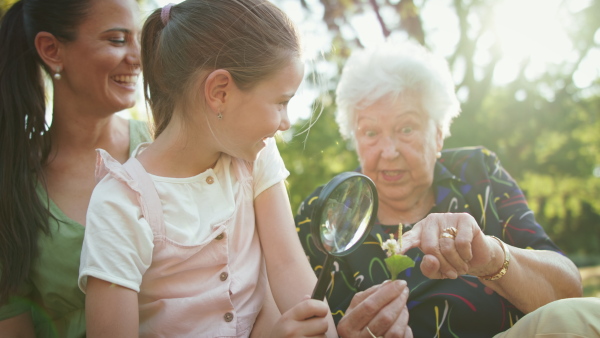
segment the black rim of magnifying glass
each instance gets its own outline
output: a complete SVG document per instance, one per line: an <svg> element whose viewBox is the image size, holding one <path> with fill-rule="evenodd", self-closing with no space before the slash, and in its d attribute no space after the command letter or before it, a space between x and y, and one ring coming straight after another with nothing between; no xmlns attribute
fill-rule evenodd
<svg viewBox="0 0 600 338"><path fill-rule="evenodd" d="M324 186L319 195L311 215L311 221L310 225L312 238L313 242L317 248L326 254L326 259L324 263L315 288L313 292L312 299L316 299L323 300L325 295L326 289L329 283L330 275L330 271L335 257L341 257L349 254L356 250L369 234L376 218L378 207L378 197L375 185L369 177L357 172L344 172L336 176ZM371 190L372 194L373 207L370 219L364 232L354 246L341 253L334 254L327 251L324 247L321 241L320 228L321 216L327 201L329 197L336 188L345 181L356 177L360 177L367 182Z"/></svg>

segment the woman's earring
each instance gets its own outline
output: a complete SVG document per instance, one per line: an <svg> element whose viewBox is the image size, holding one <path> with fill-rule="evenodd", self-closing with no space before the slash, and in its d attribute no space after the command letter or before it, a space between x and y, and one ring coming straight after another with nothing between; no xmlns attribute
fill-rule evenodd
<svg viewBox="0 0 600 338"><path fill-rule="evenodd" d="M60 80L61 78L61 73L60 75L61 67L56 67L56 71L53 75L53 78L56 80Z"/></svg>
<svg viewBox="0 0 600 338"><path fill-rule="evenodd" d="M222 113L220 111L217 116L217 117L220 121L223 117Z"/></svg>
<svg viewBox="0 0 600 338"><path fill-rule="evenodd" d="M441 152L437 152L436 154L436 158L438 159L441 158L442 154L441 156Z"/></svg>

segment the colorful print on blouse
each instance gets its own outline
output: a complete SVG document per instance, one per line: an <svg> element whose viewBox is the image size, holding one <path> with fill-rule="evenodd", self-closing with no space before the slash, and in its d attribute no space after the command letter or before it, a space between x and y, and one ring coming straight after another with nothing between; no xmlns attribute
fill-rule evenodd
<svg viewBox="0 0 600 338"><path fill-rule="evenodd" d="M501 166L495 154L482 147L445 150L435 166L433 185L435 193L435 204L429 213L468 213L472 215L486 234L495 236L512 246L528 249L560 251L535 220L533 212L529 208L523 193L513 179ZM399 274L397 278L406 280L411 291L407 304L410 315L409 324L415 337L490 337L511 327L523 314L515 306L483 284L474 276L464 275L454 280L432 280L421 274L420 265L423 254L417 247L406 252L415 261L416 265ZM332 281L327 291L327 299L336 323L342 318L354 294L391 278L384 262L386 256L379 244L398 232L398 225L385 225L377 222L362 246L349 255L335 261ZM325 257L313 244L309 229L312 206L322 187L318 187L302 204L295 218L298 233L304 249L316 274L320 274ZM403 231L409 231L412 227L405 225Z"/></svg>

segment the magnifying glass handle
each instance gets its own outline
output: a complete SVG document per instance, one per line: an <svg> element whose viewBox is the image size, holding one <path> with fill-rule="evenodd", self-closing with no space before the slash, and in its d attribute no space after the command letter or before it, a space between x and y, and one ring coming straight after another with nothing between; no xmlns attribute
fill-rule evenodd
<svg viewBox="0 0 600 338"><path fill-rule="evenodd" d="M327 254L325 262L324 262L322 270L320 274L316 285L311 298L323 301L325 296L326 291L331 279L331 269L333 265L334 259L334 255Z"/></svg>

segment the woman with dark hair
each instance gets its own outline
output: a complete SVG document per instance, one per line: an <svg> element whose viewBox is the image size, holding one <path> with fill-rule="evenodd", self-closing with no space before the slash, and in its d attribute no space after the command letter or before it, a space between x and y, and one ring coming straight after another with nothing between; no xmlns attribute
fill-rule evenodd
<svg viewBox="0 0 600 338"><path fill-rule="evenodd" d="M134 0L21 0L14 4L3 16L0 27L0 178L0 313L0 332L9 336L76 337L85 336L84 294L78 289L77 280L87 207L94 185L95 148L106 149L117 161L125 162L137 144L150 138L145 123L128 121L114 113L133 106L135 102L135 85L140 71L138 6ZM46 122L46 85L52 81L51 125ZM51 77L45 81L44 71Z"/></svg>

